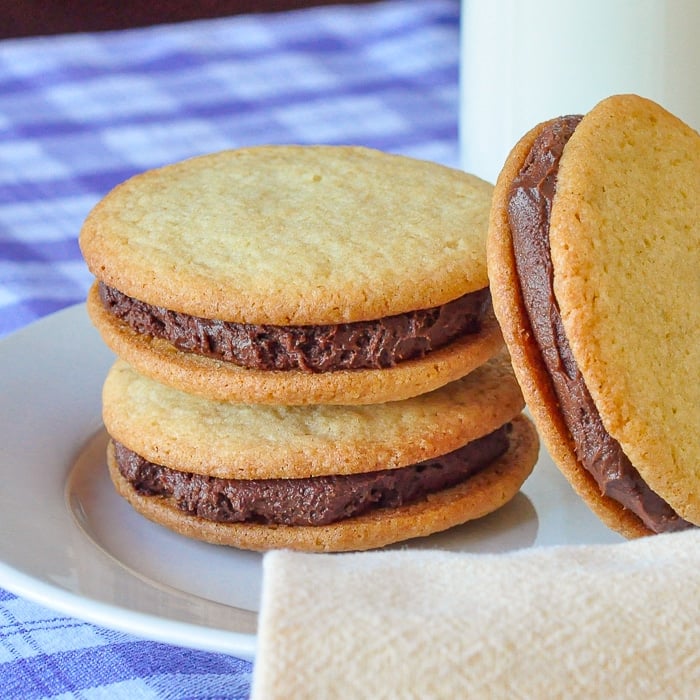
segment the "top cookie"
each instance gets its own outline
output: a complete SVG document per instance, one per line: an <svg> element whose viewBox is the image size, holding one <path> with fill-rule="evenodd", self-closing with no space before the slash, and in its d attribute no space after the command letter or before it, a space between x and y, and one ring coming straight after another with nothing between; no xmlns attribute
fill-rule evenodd
<svg viewBox="0 0 700 700"><path fill-rule="evenodd" d="M255 324L294 325L349 322L376 318L439 305L487 285L485 244L492 186L476 177L432 163L357 147L307 146L266 146L228 151L200 157L137 175L113 190L90 213L80 235L80 246L90 269L98 279L141 301L196 316Z"/></svg>
<svg viewBox="0 0 700 700"><path fill-rule="evenodd" d="M603 101L584 117L569 140L561 160L551 217L550 240L555 292L565 331L577 364L608 433L617 440L646 483L687 518L700 523L700 348L700 135L654 102L632 95L620 95Z"/></svg>
<svg viewBox="0 0 700 700"><path fill-rule="evenodd" d="M515 418L523 409L523 400L505 351L464 377L429 393L408 399L366 406L262 406L213 401L170 388L143 375L121 360L113 364L103 388L103 419L111 437L148 460L174 469L221 478L263 479L276 478L301 478L331 474L352 474L398 468L444 455L484 436Z"/></svg>

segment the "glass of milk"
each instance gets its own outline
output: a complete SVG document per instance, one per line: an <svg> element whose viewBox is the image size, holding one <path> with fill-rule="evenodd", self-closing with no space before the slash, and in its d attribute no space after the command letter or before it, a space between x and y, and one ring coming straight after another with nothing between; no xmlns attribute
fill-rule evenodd
<svg viewBox="0 0 700 700"><path fill-rule="evenodd" d="M599 100L616 93L635 93L654 100L698 130L700 123L700 0L461 0L460 104L460 155L462 168L494 183L509 152L520 137L539 122L566 114L587 113Z"/></svg>

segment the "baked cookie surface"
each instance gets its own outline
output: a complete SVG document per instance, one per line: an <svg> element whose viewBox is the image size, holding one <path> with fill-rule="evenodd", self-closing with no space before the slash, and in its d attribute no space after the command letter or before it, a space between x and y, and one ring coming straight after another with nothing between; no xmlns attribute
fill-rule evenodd
<svg viewBox="0 0 700 700"><path fill-rule="evenodd" d="M686 518L700 524L700 374L700 135L655 103L632 96L620 96L601 103L582 120L567 145L558 173L556 203L552 211L550 241L554 270L554 287L568 341L604 424L648 484Z"/></svg>
<svg viewBox="0 0 700 700"><path fill-rule="evenodd" d="M608 433L617 441L645 482L682 517L699 524L700 471L697 460L700 449L697 432L691 429L699 420L700 323L698 314L700 294L698 208L700 185L698 134L655 104L635 96L616 96L603 101L581 120L565 147L559 166L549 228L553 287L566 336L577 365ZM495 189L488 244L488 261L494 308L512 358L513 367L537 426L555 462L590 506L609 526L630 537L651 533L640 519L613 499L603 496L594 478L580 464L523 303L507 209L510 187L531 152L535 139L554 122L536 126L514 148L504 166Z"/></svg>
<svg viewBox="0 0 700 700"><path fill-rule="evenodd" d="M268 146L229 151L203 156L137 175L111 191L88 216L80 235L81 249L91 271L100 280L134 298L172 310L206 318L257 324L294 325L347 322L377 318L442 304L487 285L485 242L492 185L473 176L435 164L358 147L304 146Z"/></svg>
<svg viewBox="0 0 700 700"><path fill-rule="evenodd" d="M116 440L153 463L183 471L198 473L220 478L262 479L267 478L299 478L329 474L350 474L402 467L450 452L498 428L520 413L524 401L504 352L465 377L428 394L401 401L365 406L265 406L216 402L172 389L145 377L119 359L110 370L103 389L103 416L108 433Z"/></svg>

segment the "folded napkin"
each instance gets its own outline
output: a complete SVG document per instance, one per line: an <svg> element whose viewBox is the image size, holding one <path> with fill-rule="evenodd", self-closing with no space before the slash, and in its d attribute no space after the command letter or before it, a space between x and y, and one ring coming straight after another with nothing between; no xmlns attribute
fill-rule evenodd
<svg viewBox="0 0 700 700"><path fill-rule="evenodd" d="M539 548L503 554L470 554L425 550L396 550L334 555L272 552L265 555L258 649L253 677L252 700L280 698L659 698L700 698L700 530L645 538L619 544Z"/></svg>

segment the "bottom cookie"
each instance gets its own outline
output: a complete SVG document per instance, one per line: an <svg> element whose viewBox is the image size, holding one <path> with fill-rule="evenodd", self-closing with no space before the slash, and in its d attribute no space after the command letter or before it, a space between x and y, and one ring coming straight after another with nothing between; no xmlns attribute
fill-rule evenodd
<svg viewBox="0 0 700 700"><path fill-rule="evenodd" d="M483 320L479 332L465 335L423 357L401 362L390 368L320 372L259 370L240 367L235 364L181 351L165 340L141 335L104 309L95 284L88 295L87 308L92 320L110 349L140 372L162 383L184 392L203 396L212 400L271 405L362 405L397 401L430 392L466 375L496 355L503 347L501 331L491 310Z"/></svg>
<svg viewBox="0 0 700 700"><path fill-rule="evenodd" d="M513 498L531 472L537 459L539 444L535 429L527 418L521 415L513 420L507 451L493 463L458 485L432 494L417 502L397 508L384 508L328 525L308 526L267 525L251 523L219 523L185 513L174 505L169 498L140 495L120 473L115 460L113 443L108 447L108 461L111 478L117 490L141 515L182 535L212 543L259 551L280 548L322 552L365 550L435 533L491 513Z"/></svg>

